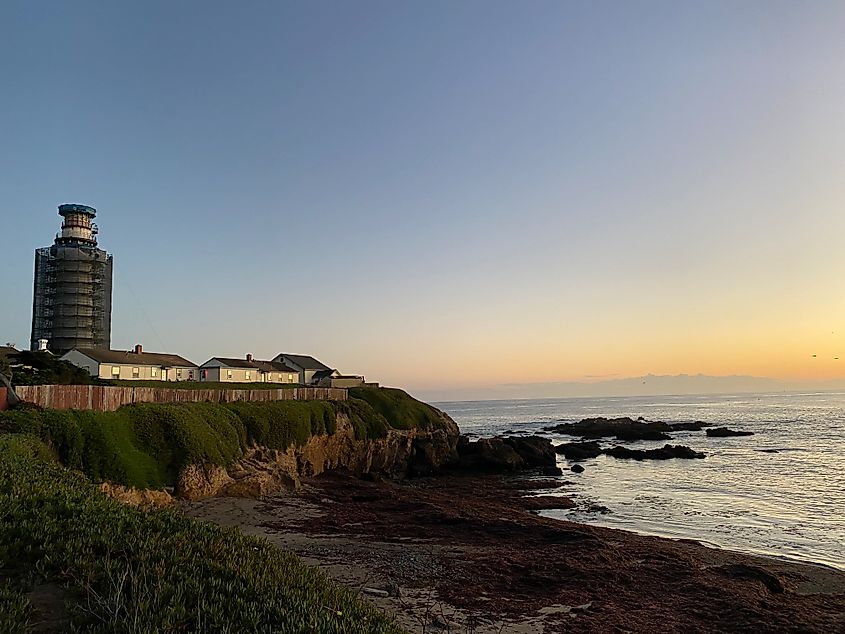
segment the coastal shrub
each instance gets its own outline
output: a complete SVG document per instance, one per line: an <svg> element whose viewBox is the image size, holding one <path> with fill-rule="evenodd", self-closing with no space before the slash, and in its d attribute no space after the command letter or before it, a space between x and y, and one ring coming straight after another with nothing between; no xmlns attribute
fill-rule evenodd
<svg viewBox="0 0 845 634"><path fill-rule="evenodd" d="M83 471L95 480L107 480L144 488L165 486L166 479L155 460L146 452L139 448L126 407L114 413L71 410L54 410L26 407L0 413L0 432L25 433L38 437L48 445L64 465Z"/></svg>
<svg viewBox="0 0 845 634"><path fill-rule="evenodd" d="M29 631L32 611L30 603L20 588L14 588L8 583L0 583L0 632L8 633L25 632Z"/></svg>
<svg viewBox="0 0 845 634"><path fill-rule="evenodd" d="M141 404L126 406L115 412L103 412L25 408L0 413L0 431L31 434L43 440L66 466L80 470L96 481L106 480L140 488L157 488L174 484L182 467L192 463L211 463L226 466L242 454L246 441L244 426L234 413L223 407L205 403L184 404Z"/></svg>
<svg viewBox="0 0 845 634"><path fill-rule="evenodd" d="M79 437L75 439L79 444L73 450L73 459L61 461L68 466L82 470L92 479L135 483L144 487L163 486L164 480L156 463L150 456L136 447L133 430L125 412L115 412L99 413L88 411L73 411L75 427L79 430Z"/></svg>
<svg viewBox="0 0 845 634"><path fill-rule="evenodd" d="M223 406L236 415L245 428L246 440L273 449L286 449L292 445L300 446L306 443L312 435L334 434L336 430L336 409L334 403L329 401L275 401L262 403L250 402L240 402L228 403Z"/></svg>
<svg viewBox="0 0 845 634"><path fill-rule="evenodd" d="M196 522L174 511L142 511L101 495L83 474L65 469L50 460L45 446L32 436L0 434L0 567L6 580L18 586L23 584L58 583L68 589L72 630L91 632L251 632L392 633L402 631L353 592L332 582L324 573L305 565L293 554L276 549L266 541L208 523ZM32 610L19 590L0 584L0 632L24 631Z"/></svg>
<svg viewBox="0 0 845 634"><path fill-rule="evenodd" d="M367 401L350 397L347 401L339 402L339 408L348 418L354 430L356 438L360 440L371 440L385 437L390 427L386 419L379 412L375 411Z"/></svg>
<svg viewBox="0 0 845 634"><path fill-rule="evenodd" d="M412 397L403 390L395 388L380 388L361 387L349 389L349 397L365 401L377 412L382 415L391 428L405 430L413 428L418 428L424 430L433 430L442 427L443 423L437 411L431 406Z"/></svg>
<svg viewBox="0 0 845 634"><path fill-rule="evenodd" d="M89 372L49 353L37 351L28 351L24 350L13 353L6 358L7 370L11 372L14 385L70 384L75 385L85 385L102 383L99 379L92 377Z"/></svg>
<svg viewBox="0 0 845 634"><path fill-rule="evenodd" d="M140 448L154 459L163 471L168 483L174 483L180 471L189 464L214 464L226 466L242 455L247 440L244 425L235 413L224 407L209 403L186 403L182 404L137 404L124 407L118 410L127 412Z"/></svg>

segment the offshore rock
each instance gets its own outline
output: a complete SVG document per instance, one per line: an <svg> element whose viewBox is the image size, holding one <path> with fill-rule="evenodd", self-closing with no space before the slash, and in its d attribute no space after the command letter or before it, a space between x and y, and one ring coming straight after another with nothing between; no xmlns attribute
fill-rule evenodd
<svg viewBox="0 0 845 634"><path fill-rule="evenodd" d="M457 446L458 460L455 466L460 470L484 473L505 473L537 468L548 474L555 475L562 473L556 465L556 456L550 440L539 436L521 437L503 437L487 438L471 441L462 435Z"/></svg>
<svg viewBox="0 0 845 634"><path fill-rule="evenodd" d="M705 430L708 437L733 437L754 435L754 433L749 431L745 431L733 430L726 427L718 427L720 428L709 429Z"/></svg>
<svg viewBox="0 0 845 634"><path fill-rule="evenodd" d="M521 456L527 467L552 467L556 465L556 456L553 445L549 439L543 438L537 435L526 437L504 437L504 442L509 445Z"/></svg>
<svg viewBox="0 0 845 634"><path fill-rule="evenodd" d="M560 444L555 447L555 452L564 455L567 459L574 460L582 460L599 456L602 452L601 448L598 442L577 442Z"/></svg>
<svg viewBox="0 0 845 634"><path fill-rule="evenodd" d="M584 419L576 423L566 424L566 423L544 428L545 431L577 436L584 438L592 438L615 437L620 440L661 440L672 439L665 433L673 430L666 422L652 422L641 420L634 420L628 417L610 419L602 417Z"/></svg>
<svg viewBox="0 0 845 634"><path fill-rule="evenodd" d="M701 459L705 458L705 454L693 450L689 447L681 445L674 445L666 444L663 448L647 450L634 450L624 447L618 446L602 450L602 453L616 458L640 460L646 459L663 460L675 458L690 459Z"/></svg>
<svg viewBox="0 0 845 634"><path fill-rule="evenodd" d="M699 431L704 428L712 426L712 424L700 421L693 422L668 423L672 431Z"/></svg>
<svg viewBox="0 0 845 634"><path fill-rule="evenodd" d="M501 473L519 471L524 469L526 465L525 461L510 444L506 443L503 438L483 438L473 442L462 436L458 444L457 449L459 458L457 467L462 470L489 473Z"/></svg>

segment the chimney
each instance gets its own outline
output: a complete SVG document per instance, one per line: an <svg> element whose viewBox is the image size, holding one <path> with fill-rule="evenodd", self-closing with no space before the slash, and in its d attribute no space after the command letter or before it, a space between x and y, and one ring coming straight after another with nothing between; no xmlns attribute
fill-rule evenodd
<svg viewBox="0 0 845 634"><path fill-rule="evenodd" d="M251 362L253 361L253 355L251 354L247 354L246 357L246 361Z"/></svg>
<svg viewBox="0 0 845 634"><path fill-rule="evenodd" d="M136 354L140 354L143 352L142 345L140 344L136 344L134 348L134 353Z"/></svg>
<svg viewBox="0 0 845 634"><path fill-rule="evenodd" d="M46 339L39 339L38 342L38 348L37 346L38 351L47 351L48 347L48 340Z"/></svg>

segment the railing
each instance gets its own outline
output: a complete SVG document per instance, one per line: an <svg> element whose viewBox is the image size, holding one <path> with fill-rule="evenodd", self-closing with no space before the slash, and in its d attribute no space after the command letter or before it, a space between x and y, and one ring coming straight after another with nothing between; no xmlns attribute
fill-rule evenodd
<svg viewBox="0 0 845 634"><path fill-rule="evenodd" d="M86 385L36 385L32 386L19 386L14 389L21 400L49 409L73 409L103 411L114 411L122 406L137 403L186 403L207 402L220 403L241 401L254 402L265 402L289 400L326 400L345 401L349 397L346 388L326 388L308 387L277 389L190 389L147 387L129 387Z"/></svg>

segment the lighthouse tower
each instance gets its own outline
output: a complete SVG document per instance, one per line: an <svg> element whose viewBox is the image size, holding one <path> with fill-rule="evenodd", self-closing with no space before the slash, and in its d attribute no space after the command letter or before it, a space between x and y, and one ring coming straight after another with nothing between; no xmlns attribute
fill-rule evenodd
<svg viewBox="0 0 845 634"><path fill-rule="evenodd" d="M55 353L63 353L73 348L110 348L113 256L98 248L97 235L99 230L94 222L97 211L92 207L76 204L62 204L57 210L63 222L52 246L36 249L35 264L31 350L46 348Z"/></svg>

